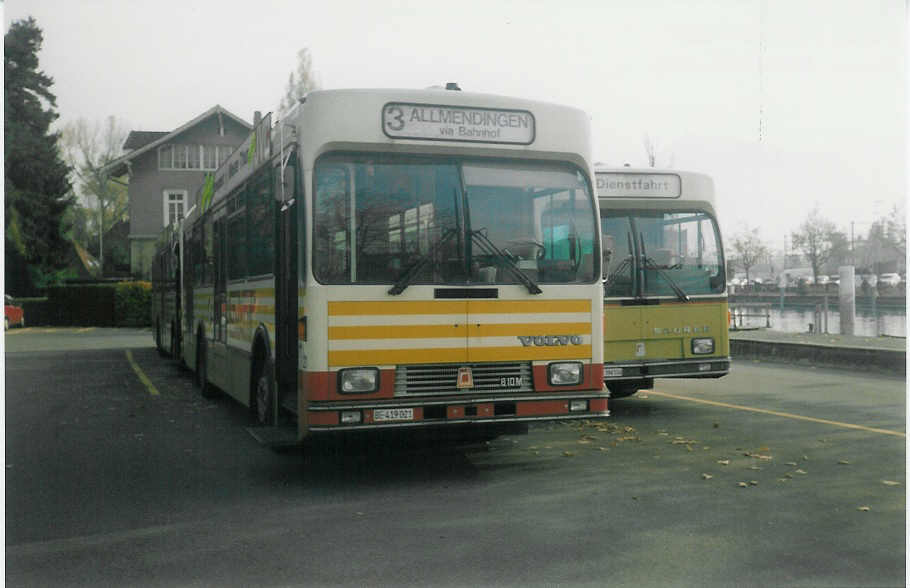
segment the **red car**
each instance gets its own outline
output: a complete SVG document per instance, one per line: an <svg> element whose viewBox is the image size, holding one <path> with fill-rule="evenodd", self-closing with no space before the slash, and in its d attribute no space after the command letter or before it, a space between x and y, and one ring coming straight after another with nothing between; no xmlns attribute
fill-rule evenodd
<svg viewBox="0 0 910 588"><path fill-rule="evenodd" d="M12 326L25 327L24 311L22 307L15 305L13 298L9 295L5 295L5 330L9 329Z"/></svg>

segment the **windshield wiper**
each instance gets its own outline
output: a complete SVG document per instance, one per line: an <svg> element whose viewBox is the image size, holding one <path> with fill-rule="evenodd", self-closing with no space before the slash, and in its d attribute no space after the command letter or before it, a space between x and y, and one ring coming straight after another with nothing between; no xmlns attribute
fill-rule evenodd
<svg viewBox="0 0 910 588"><path fill-rule="evenodd" d="M644 261L645 269L654 271L666 281L677 296L682 302L689 302L690 298L685 292L665 271L655 264L652 258L644 257Z"/></svg>
<svg viewBox="0 0 910 588"><path fill-rule="evenodd" d="M628 269L631 264L632 256L627 256L614 271L609 274L604 280L604 285L609 287L613 283L618 276Z"/></svg>
<svg viewBox="0 0 910 588"><path fill-rule="evenodd" d="M458 234L457 228L449 228L443 234L437 243L425 254L405 270L401 277L387 293L391 295L399 295L409 286L412 280L436 255L440 248L448 242L454 236Z"/></svg>
<svg viewBox="0 0 910 588"><path fill-rule="evenodd" d="M497 247L483 232L485 228L470 232L471 238L477 243L479 247L484 253L493 257L507 270L515 276L528 290L532 294L541 294L542 290L529 276L522 271L508 255Z"/></svg>
<svg viewBox="0 0 910 588"><path fill-rule="evenodd" d="M643 235L639 233L643 266L643 270L653 270L666 281L677 296L681 302L689 302L690 298L680 286L654 262L651 258L647 257ZM644 291L644 283L642 289Z"/></svg>

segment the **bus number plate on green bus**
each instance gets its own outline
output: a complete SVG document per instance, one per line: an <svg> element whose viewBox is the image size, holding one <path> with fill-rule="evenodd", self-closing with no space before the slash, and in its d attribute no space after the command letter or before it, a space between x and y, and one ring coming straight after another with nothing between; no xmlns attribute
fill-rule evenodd
<svg viewBox="0 0 910 588"><path fill-rule="evenodd" d="M396 408L394 409L374 409L373 414L373 418L374 422L400 421L405 420L413 420L413 408Z"/></svg>

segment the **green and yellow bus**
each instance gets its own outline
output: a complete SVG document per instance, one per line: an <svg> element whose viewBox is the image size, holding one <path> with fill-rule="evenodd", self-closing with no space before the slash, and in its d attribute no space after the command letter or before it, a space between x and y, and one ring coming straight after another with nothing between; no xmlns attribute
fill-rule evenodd
<svg viewBox="0 0 910 588"><path fill-rule="evenodd" d="M728 309L722 241L714 205L714 186L711 178L703 174L672 170L615 168L595 170L601 221L604 275L604 380L612 398L622 398L651 387L655 378L718 378L730 372Z"/></svg>
<svg viewBox="0 0 910 588"><path fill-rule="evenodd" d="M250 408L257 438L268 443L299 443L313 434L419 427L460 427L495 434L501 424L608 416L602 371L603 352L600 235L589 150L589 117L579 110L549 103L463 92L456 88L421 90L330 90L313 92L273 125L269 114L257 121L249 138L206 183L184 225L183 307L180 353L204 395L223 392Z"/></svg>

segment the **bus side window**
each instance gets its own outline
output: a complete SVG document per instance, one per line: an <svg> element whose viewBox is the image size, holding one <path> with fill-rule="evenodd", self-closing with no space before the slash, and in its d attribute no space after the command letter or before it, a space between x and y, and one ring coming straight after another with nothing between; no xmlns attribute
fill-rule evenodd
<svg viewBox="0 0 910 588"><path fill-rule="evenodd" d="M202 264L203 268L202 277L202 284L206 286L210 286L214 284L215 278L214 242L213 233L213 220L210 214L206 219L203 229L203 259Z"/></svg>
<svg viewBox="0 0 910 588"><path fill-rule="evenodd" d="M248 246L248 276L261 276L273 273L274 253L274 210L275 202L272 194L271 175L263 172L252 180L247 193L247 212L249 237Z"/></svg>

